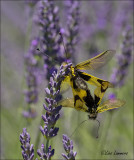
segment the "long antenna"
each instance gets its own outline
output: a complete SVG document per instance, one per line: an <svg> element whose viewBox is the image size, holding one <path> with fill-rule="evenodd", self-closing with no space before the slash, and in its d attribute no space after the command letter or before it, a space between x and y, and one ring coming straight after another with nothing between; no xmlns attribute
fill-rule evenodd
<svg viewBox="0 0 134 160"><path fill-rule="evenodd" d="M37 48L37 50L44 54L46 57L50 58L53 60L57 63L58 62L59 64L59 62L53 59L52 58L52 57L49 56L45 53L41 52L39 48Z"/></svg>
<svg viewBox="0 0 134 160"><path fill-rule="evenodd" d="M83 120L85 121L82 121L74 131L70 136L71 139L72 136L76 131L83 123L87 121L88 120Z"/></svg>
<svg viewBox="0 0 134 160"><path fill-rule="evenodd" d="M96 120L98 123L97 134L96 138L100 137L98 136L99 134L98 133L100 125L99 119L98 121L96 118Z"/></svg>
<svg viewBox="0 0 134 160"><path fill-rule="evenodd" d="M64 41L63 36L61 32L59 32L59 34L61 37L64 48L66 55L66 59L67 57L67 52Z"/></svg>

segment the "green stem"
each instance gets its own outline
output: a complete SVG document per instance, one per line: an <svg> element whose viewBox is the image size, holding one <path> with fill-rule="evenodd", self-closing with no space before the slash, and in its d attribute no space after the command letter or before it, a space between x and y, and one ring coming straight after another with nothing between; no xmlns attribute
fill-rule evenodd
<svg viewBox="0 0 134 160"><path fill-rule="evenodd" d="M37 135L35 143L35 151L38 151L36 150L40 147L39 146L41 135L40 129L38 127ZM38 126L40 125L43 126L44 122L42 119L41 117L40 122ZM42 114L42 115L45 114L45 109L43 107ZM37 157L37 152L35 152L35 157Z"/></svg>
<svg viewBox="0 0 134 160"><path fill-rule="evenodd" d="M46 152L48 152L49 142L49 140L47 140L46 143Z"/></svg>

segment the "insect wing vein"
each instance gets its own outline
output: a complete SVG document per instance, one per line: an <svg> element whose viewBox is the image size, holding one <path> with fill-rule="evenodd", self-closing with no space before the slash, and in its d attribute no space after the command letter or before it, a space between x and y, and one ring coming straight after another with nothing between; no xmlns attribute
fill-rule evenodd
<svg viewBox="0 0 134 160"><path fill-rule="evenodd" d="M122 106L125 104L125 101L118 99L111 99L104 102L104 103L97 108L97 112L99 113L109 110L121 107Z"/></svg>
<svg viewBox="0 0 134 160"><path fill-rule="evenodd" d="M95 57L80 63L75 66L76 69L85 70L90 70L88 69L94 70L104 65L112 58L115 53L115 50L108 50L104 52Z"/></svg>

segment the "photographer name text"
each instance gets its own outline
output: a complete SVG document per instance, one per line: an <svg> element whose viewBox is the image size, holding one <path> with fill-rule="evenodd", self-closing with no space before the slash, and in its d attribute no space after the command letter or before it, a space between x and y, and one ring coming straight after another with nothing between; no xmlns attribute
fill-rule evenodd
<svg viewBox="0 0 134 160"><path fill-rule="evenodd" d="M128 155L128 152L124 152L118 151L114 150L116 151L103 150L102 152L101 150L101 155L120 155L118 156L123 155Z"/></svg>

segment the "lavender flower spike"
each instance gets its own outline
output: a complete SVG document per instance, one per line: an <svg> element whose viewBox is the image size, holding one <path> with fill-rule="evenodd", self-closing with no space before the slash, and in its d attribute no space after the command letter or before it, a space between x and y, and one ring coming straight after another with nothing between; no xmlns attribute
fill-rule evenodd
<svg viewBox="0 0 134 160"><path fill-rule="evenodd" d="M73 141L69 139L67 135L63 135L63 145L65 150L67 154L66 156L63 152L62 155L66 160L75 160L75 158L77 154L77 152L73 152Z"/></svg>
<svg viewBox="0 0 134 160"><path fill-rule="evenodd" d="M54 71L51 77L50 76L49 87L45 89L45 90L47 97L45 97L46 104L43 104L43 106L46 112L45 115L42 115L42 118L44 122L44 127L40 126L40 130L43 135L46 139L46 144L45 149L43 144L42 143L41 152L39 149L38 152L37 152L41 160L43 160L41 159L47 160L45 159L50 160L51 158L54 154L54 149L51 150L51 146L49 146L49 140L57 135L59 128L57 127L55 127L55 125L60 116L59 111L61 110L62 106L58 105L58 101L61 99L60 90L60 86L61 82L64 78L67 73L69 68L71 66L70 64L66 65L65 71L64 68L61 64L60 70L58 74Z"/></svg>
<svg viewBox="0 0 134 160"><path fill-rule="evenodd" d="M20 133L20 139L22 151L22 155L24 160L33 160L34 156L34 153L33 144L30 145L30 136L28 132L27 133L26 128L23 128L23 131L21 135Z"/></svg>
<svg viewBox="0 0 134 160"><path fill-rule="evenodd" d="M55 127L55 125L60 116L59 111L61 110L62 106L58 105L58 101L61 100L60 89L60 85L62 80L63 81L65 77L68 73L68 70L70 70L71 62L70 64L65 65L66 69L61 65L59 73L57 75L55 71L53 73L51 78L50 76L49 88L46 88L45 90L47 97L45 98L46 104L43 105L44 108L46 112L46 114L41 116L44 122L44 129L41 125L40 129L43 135L48 140L53 137L57 135L59 128Z"/></svg>
<svg viewBox="0 0 134 160"><path fill-rule="evenodd" d="M41 150L39 149L38 148L37 152L41 160L50 160L51 158L54 154L54 150L55 149L51 150L51 145L48 149L48 151L45 151L45 148L43 144L42 143Z"/></svg>
<svg viewBox="0 0 134 160"><path fill-rule="evenodd" d="M48 140L53 137L56 136L59 129L60 128L55 127L56 122L59 118L60 117L59 112L61 108L61 106L58 106L58 101L60 100L60 96L59 91L57 80L57 74L54 72L52 75L52 77L50 77L49 88L46 88L45 91L47 95L46 99L45 97L46 104L43 105L44 109L46 110L46 114L41 116L43 120L45 125L44 128L41 126L40 129L43 135Z"/></svg>
<svg viewBox="0 0 134 160"><path fill-rule="evenodd" d="M44 61L44 70L47 72L45 73L48 80L49 80L50 76L52 75L53 71L57 71L57 70L55 63L56 60L57 65L60 65L65 59L61 52L60 47L61 43L61 39L60 38L59 33L61 30L59 22L59 17L58 15L59 9L58 7L54 5L54 1L46 0L41 0L38 4L38 12L36 18L35 16L35 21L38 25L40 28L41 35L40 42L40 49L42 53ZM49 58L50 57L52 58Z"/></svg>
<svg viewBox="0 0 134 160"><path fill-rule="evenodd" d="M25 99L28 104L35 103L38 101L38 96L37 85L38 87L37 80L37 76L36 71L38 62L37 61L34 56L37 49L38 41L37 37L36 39L33 39L31 43L31 45L29 51L25 56L26 72L27 70L26 76L27 90L24 91L25 97Z"/></svg>
<svg viewBox="0 0 134 160"><path fill-rule="evenodd" d="M68 14L66 15L68 15L67 18L67 33L66 35L67 43L66 45L68 53L67 55L67 59L73 58L71 59L74 61L75 61L74 58L75 47L78 41L79 25L80 16L79 15L80 2L75 0L68 0L64 2L66 3L65 4L67 7Z"/></svg>
<svg viewBox="0 0 134 160"><path fill-rule="evenodd" d="M25 56L24 58L25 58L26 73L25 73L27 89L25 90L24 91L25 97L25 102L26 100L27 104L34 104L37 103L38 99L38 76L37 72L38 62L35 57L38 44L38 38L34 38L31 42L30 48L28 52ZM29 109L28 107L26 111L23 111L22 115L26 118L32 119L30 118L35 118L37 114L35 110L31 108L31 106L29 105Z"/></svg>
<svg viewBox="0 0 134 160"><path fill-rule="evenodd" d="M112 81L111 79L111 81L115 86L119 86L120 87L124 85L125 79L128 72L128 68L131 62L132 56L132 31L131 27L128 26L126 29L122 46L122 53L117 57L118 59L118 68L115 68L112 75L111 76Z"/></svg>

